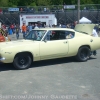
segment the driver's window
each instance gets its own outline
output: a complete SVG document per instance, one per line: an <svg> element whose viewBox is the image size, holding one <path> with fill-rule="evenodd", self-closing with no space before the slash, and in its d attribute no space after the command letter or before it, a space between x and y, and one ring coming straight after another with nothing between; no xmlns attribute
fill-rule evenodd
<svg viewBox="0 0 100 100"><path fill-rule="evenodd" d="M51 41L54 40L59 40L66 39L65 36L65 31L52 30L48 32L45 38L45 40Z"/></svg>
<svg viewBox="0 0 100 100"><path fill-rule="evenodd" d="M52 31L51 35L50 40L61 40L65 39L65 31L59 30L56 30Z"/></svg>
<svg viewBox="0 0 100 100"><path fill-rule="evenodd" d="M52 31L48 31L44 39L50 41L50 38L52 34L51 35Z"/></svg>

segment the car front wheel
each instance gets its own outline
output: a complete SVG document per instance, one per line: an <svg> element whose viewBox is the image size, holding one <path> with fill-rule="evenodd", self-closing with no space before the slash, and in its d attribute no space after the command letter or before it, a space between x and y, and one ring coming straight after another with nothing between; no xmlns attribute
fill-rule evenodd
<svg viewBox="0 0 100 100"><path fill-rule="evenodd" d="M84 46L79 49L77 54L76 57L78 61L83 61L81 62L87 61L90 55L90 51L89 47Z"/></svg>
<svg viewBox="0 0 100 100"><path fill-rule="evenodd" d="M22 53L18 54L17 54L14 59L13 64L16 69L24 69L29 68L32 62L32 60L29 54L24 54L26 53L20 54Z"/></svg>

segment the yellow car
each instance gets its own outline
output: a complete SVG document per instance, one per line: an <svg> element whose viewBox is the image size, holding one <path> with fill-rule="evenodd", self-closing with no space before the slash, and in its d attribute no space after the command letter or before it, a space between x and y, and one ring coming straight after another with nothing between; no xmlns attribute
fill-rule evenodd
<svg viewBox="0 0 100 100"><path fill-rule="evenodd" d="M13 63L14 67L18 69L24 69L29 68L31 64L33 61L37 61L49 59L59 58L66 57L75 56L78 61L83 61L81 62L87 61L90 55L90 52L94 50L100 49L100 37L93 37L89 35L86 33L79 32L72 29L62 28L42 28L38 29L35 29L29 32L25 39L15 41L7 42L0 43L0 61L3 63Z"/></svg>

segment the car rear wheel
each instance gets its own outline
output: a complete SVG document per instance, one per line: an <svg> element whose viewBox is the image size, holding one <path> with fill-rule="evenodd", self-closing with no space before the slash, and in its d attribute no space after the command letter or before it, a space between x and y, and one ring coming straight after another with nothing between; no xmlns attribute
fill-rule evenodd
<svg viewBox="0 0 100 100"><path fill-rule="evenodd" d="M16 69L25 69L29 68L32 62L32 60L29 54L21 53L23 54L19 53L21 54L17 54L14 59L13 64Z"/></svg>
<svg viewBox="0 0 100 100"><path fill-rule="evenodd" d="M90 55L90 51L89 47L84 46L79 49L77 54L76 57L78 61L82 61L83 62L88 60Z"/></svg>

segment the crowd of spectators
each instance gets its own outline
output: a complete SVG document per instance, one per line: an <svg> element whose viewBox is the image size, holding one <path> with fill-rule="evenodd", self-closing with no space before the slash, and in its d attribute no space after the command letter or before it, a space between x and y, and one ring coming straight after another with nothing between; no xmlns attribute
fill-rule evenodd
<svg viewBox="0 0 100 100"><path fill-rule="evenodd" d="M27 28L27 32L32 30L33 29L37 26L38 28L47 27L57 27L66 28L70 28L74 29L75 25L75 23L70 23L66 24L60 23L57 25L53 25L51 26L40 23L30 23L26 26ZM12 23L14 24L8 25L3 24L2 23L1 28L5 31L10 35L14 34L15 32L16 34L16 27L19 27L19 31L21 32L21 28L19 24ZM30 27L31 27L31 28L30 29Z"/></svg>
<svg viewBox="0 0 100 100"><path fill-rule="evenodd" d="M51 25L53 26L46 25L42 23L38 22L40 23L36 22L38 23L29 23L26 27L26 25L24 22L22 26L21 26L18 24L16 24L14 23L8 26L9 25L2 24L1 27L8 35L11 35L16 34L16 38L19 39L19 34L23 34L23 38L25 38L25 35L29 33L28 32L32 30L33 29L39 28L43 28L50 27L51 28L52 27L56 28L54 27L63 28L69 28L74 29L76 24L78 23L76 21L72 23L63 24L65 23L60 23L57 25ZM96 30L98 31L98 27ZM99 31L100 31L100 30L99 29Z"/></svg>

